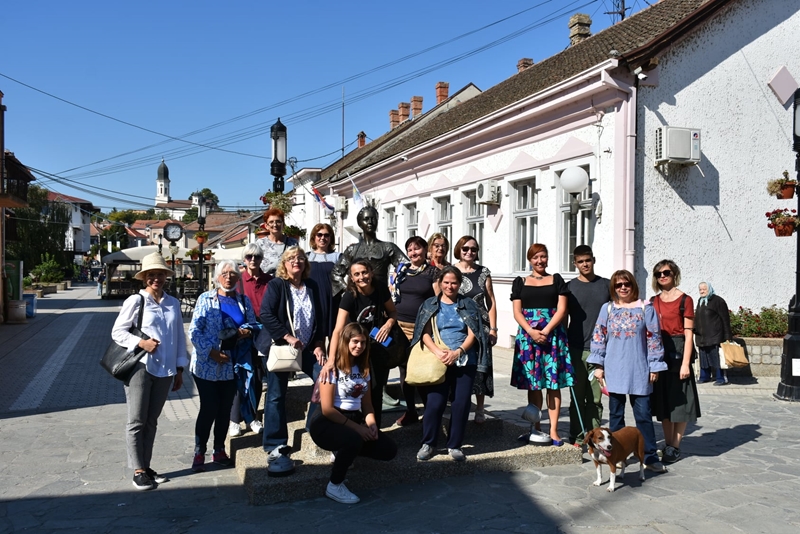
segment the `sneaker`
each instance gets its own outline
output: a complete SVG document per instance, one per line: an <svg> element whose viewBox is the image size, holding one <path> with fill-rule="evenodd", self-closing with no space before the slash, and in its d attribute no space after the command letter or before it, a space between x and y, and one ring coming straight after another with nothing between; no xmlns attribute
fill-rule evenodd
<svg viewBox="0 0 800 534"><path fill-rule="evenodd" d="M680 449L676 448L672 446L666 446L662 458L662 463L673 463L677 461L680 457Z"/></svg>
<svg viewBox="0 0 800 534"><path fill-rule="evenodd" d="M158 484L161 484L169 481L168 477L159 474L153 470L148 467L145 471L150 478Z"/></svg>
<svg viewBox="0 0 800 534"><path fill-rule="evenodd" d="M667 469L662 462L653 462L653 463L646 465L645 468L651 471L658 473L666 473Z"/></svg>
<svg viewBox="0 0 800 534"><path fill-rule="evenodd" d="M269 453L267 460L268 464L267 476L278 477L291 475L295 469L294 463L288 455L291 453L291 448L284 445L283 446L279 446Z"/></svg>
<svg viewBox="0 0 800 534"><path fill-rule="evenodd" d="M423 444L420 449L417 455L417 459L421 461L427 461L431 459L434 453L433 447L427 444Z"/></svg>
<svg viewBox="0 0 800 534"><path fill-rule="evenodd" d="M478 424L482 424L485 423L486 419L485 412L483 408L479 409L475 410L474 422Z"/></svg>
<svg viewBox="0 0 800 534"><path fill-rule="evenodd" d="M344 504L355 504L360 501L359 497L348 490L344 483L336 484L329 482L326 489L325 495L335 501Z"/></svg>
<svg viewBox="0 0 800 534"><path fill-rule="evenodd" d="M459 462L463 462L467 459L463 452L460 448L453 448L448 450L449 454L454 461Z"/></svg>
<svg viewBox="0 0 800 534"><path fill-rule="evenodd" d="M250 429L253 433L258 434L262 432L263 430L263 426L259 421L255 420L250 424Z"/></svg>
<svg viewBox="0 0 800 534"><path fill-rule="evenodd" d="M133 487L137 490L143 491L150 490L154 489L156 486L153 480L146 472L139 472L134 474L133 479Z"/></svg>
<svg viewBox="0 0 800 534"><path fill-rule="evenodd" d="M419 417L416 412L412 413L406 412L395 422L399 426L409 426L415 424L419 422Z"/></svg>
<svg viewBox="0 0 800 534"><path fill-rule="evenodd" d="M204 472L205 470L204 463L205 465L205 453L197 452L194 457L191 469L195 472Z"/></svg>
<svg viewBox="0 0 800 534"><path fill-rule="evenodd" d="M715 381L713 385L714 386L725 386L729 384L729 383L726 378L726 380L722 381Z"/></svg>
<svg viewBox="0 0 800 534"><path fill-rule="evenodd" d="M212 462L223 467L230 467L233 465L233 461L229 457L224 450L215 451L212 455Z"/></svg>
<svg viewBox="0 0 800 534"><path fill-rule="evenodd" d="M331 464L335 463L336 457L336 452L331 452L330 455L330 462Z"/></svg>
<svg viewBox="0 0 800 534"><path fill-rule="evenodd" d="M229 436L234 437L240 436L242 433L240 423L230 422L229 429Z"/></svg>

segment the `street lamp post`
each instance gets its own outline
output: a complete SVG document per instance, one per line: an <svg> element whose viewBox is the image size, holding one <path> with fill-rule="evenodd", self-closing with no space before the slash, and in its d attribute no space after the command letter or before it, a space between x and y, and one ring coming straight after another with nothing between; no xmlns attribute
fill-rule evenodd
<svg viewBox="0 0 800 534"><path fill-rule="evenodd" d="M197 220L199 227L199 231L204 231L204 227L206 220L207 208L204 196L199 196L198 201L198 216ZM204 276L204 267L203 262L204 258L203 253L204 243L198 243L199 247L199 283L200 293L204 292L203 280Z"/></svg>
<svg viewBox="0 0 800 534"><path fill-rule="evenodd" d="M784 346L781 364L781 379L774 397L780 400L793 401L800 401L800 251L800 232L797 232L798 246L796 254L796 286L794 299L790 304L788 316L788 332L784 339ZM794 94L793 135L793 149L796 154L796 162L795 167L797 180L800 180L800 89L797 89ZM797 185L798 210L800 214L800 185Z"/></svg>
<svg viewBox="0 0 800 534"><path fill-rule="evenodd" d="M172 258L172 262L173 274L171 287L172 295L175 295L177 292L177 282L178 274L175 261L175 256L180 250L177 244L171 240L169 248Z"/></svg>
<svg viewBox="0 0 800 534"><path fill-rule="evenodd" d="M284 189L284 183L283 178L286 173L287 151L287 130L278 117L277 122L270 128L270 136L272 140L272 151L271 174L274 178L273 185L273 191L279 193L283 193Z"/></svg>

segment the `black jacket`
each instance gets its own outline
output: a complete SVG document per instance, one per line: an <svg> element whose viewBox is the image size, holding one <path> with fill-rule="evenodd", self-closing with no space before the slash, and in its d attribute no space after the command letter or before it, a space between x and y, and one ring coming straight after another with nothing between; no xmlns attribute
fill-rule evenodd
<svg viewBox="0 0 800 534"><path fill-rule="evenodd" d="M260 310L260 320L264 328L256 342L259 351L263 354L268 354L273 341L279 344L285 344L284 336L292 333L287 312L287 301L293 317L294 313L294 306L290 291L290 282L281 278L276 277L268 283L262 302ZM314 324L312 336L307 347L324 346L324 333L323 315L318 285L312 279L305 279L304 283L311 299L314 317Z"/></svg>
<svg viewBox="0 0 800 534"><path fill-rule="evenodd" d="M697 346L704 347L717 345L732 338L729 312L727 304L723 298L716 295L712 295L705 306L698 305L695 312L694 326L694 330Z"/></svg>

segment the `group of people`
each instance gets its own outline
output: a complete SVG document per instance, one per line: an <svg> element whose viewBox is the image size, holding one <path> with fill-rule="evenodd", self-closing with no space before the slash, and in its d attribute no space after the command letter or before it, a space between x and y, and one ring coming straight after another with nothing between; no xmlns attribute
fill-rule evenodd
<svg viewBox="0 0 800 534"><path fill-rule="evenodd" d="M473 236L460 237L452 252L454 264L447 261L450 244L443 234L407 239L405 250L376 238L378 214L370 205L357 214L363 237L340 254L334 250L334 228L321 222L311 230L308 253L283 234L284 214L276 208L263 214L269 234L244 248L241 264L226 259L215 264L214 289L199 295L188 332L194 348L188 361L178 300L162 291L170 271L159 254L146 257L137 278L145 282L143 331L151 337L147 342L130 334L142 298L137 294L126 300L111 334L118 343L133 347L137 343L148 352L125 387L128 404L128 451L136 489L150 489L167 480L149 467L157 420L170 388L180 388L183 368L188 364L201 399L195 430L194 472L205 469L208 442L213 428L212 462L226 467L232 463L225 450L226 432L238 436L243 423L261 436L271 477L290 475L295 469L288 443L286 400L290 372L266 372L265 361L273 345L289 345L301 353L303 371L319 385L319 405L311 404L305 426L315 444L331 452L333 467L325 495L343 504L359 501L343 484L348 469L358 454L390 461L398 448L381 430L383 394L391 368L399 367L406 408L396 423L402 427L418 423L417 394L424 405L418 461L427 461L435 455L445 407L451 405L447 453L455 462L467 459L462 449L474 394L476 424L485 422L485 397L494 395L492 348L497 342L497 307L490 270L479 263L480 245ZM624 427L625 395L630 397L637 425L645 436L648 468L659 471L678 458L686 424L700 416L695 380L690 366L694 351L691 335L695 317L704 380L715 370L718 383L727 381L719 366L718 343L731 338L726 305L707 283L695 313L692 298L679 291L680 271L672 261L661 261L653 270L654 299L642 301L633 274L617 270L609 280L595 275L592 249L581 245L573 251L578 277L568 283L557 273L549 275L547 246L533 243L527 253L532 273L514 280L511 289L514 320L518 323L510 385L528 391L528 403L549 412L549 436L537 424L531 433L539 433L555 446L583 441L585 431L600 425L603 413L600 390L607 389L611 431ZM446 366L445 380L438 385L416 388L405 382L409 350L420 342ZM572 389L569 438L557 432L562 389ZM659 461L651 416L662 422L666 444ZM256 415L263 382L267 389L262 423Z"/></svg>

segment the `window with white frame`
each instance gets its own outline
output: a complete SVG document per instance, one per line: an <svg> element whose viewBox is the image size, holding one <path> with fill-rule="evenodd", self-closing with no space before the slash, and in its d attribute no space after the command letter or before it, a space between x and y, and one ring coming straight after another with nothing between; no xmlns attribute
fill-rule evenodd
<svg viewBox="0 0 800 534"><path fill-rule="evenodd" d="M397 217L396 213L395 208L389 208L385 210L386 229L387 233L387 239L389 242L396 243L397 241Z"/></svg>
<svg viewBox="0 0 800 534"><path fill-rule="evenodd" d="M417 207L417 203L405 204L405 214L407 233L407 237L412 237L417 235L418 229L418 223L419 219Z"/></svg>
<svg viewBox="0 0 800 534"><path fill-rule="evenodd" d="M437 224L437 231L445 236L448 242L452 242L452 229L453 207L451 201L450 196L435 199L436 220Z"/></svg>
<svg viewBox="0 0 800 534"><path fill-rule="evenodd" d="M537 242L538 234L538 192L536 188L536 180L534 178L513 183L515 201L513 214L514 224L514 271L526 271L530 269L527 257L527 251L531 244Z"/></svg>
<svg viewBox="0 0 800 534"><path fill-rule="evenodd" d="M465 212L465 219L467 231L467 235L473 236L477 241L479 248L482 248L484 243L483 239L485 216L485 205L477 202L476 190L465 192L466 207Z"/></svg>
<svg viewBox="0 0 800 534"><path fill-rule="evenodd" d="M573 250L579 245L591 245L593 228L592 219L593 208L592 193L592 183L590 178L588 186L580 193L574 196L559 187L561 223L562 223L561 234L562 263L561 271L567 273L573 273L577 272L574 262ZM589 174L589 167L585 165L581 167ZM560 177L560 171L556 174Z"/></svg>

